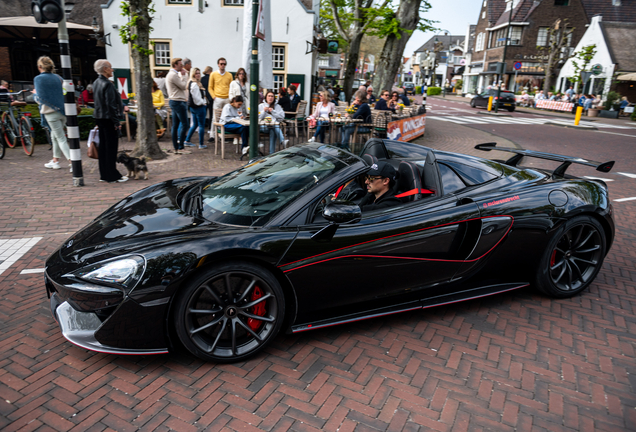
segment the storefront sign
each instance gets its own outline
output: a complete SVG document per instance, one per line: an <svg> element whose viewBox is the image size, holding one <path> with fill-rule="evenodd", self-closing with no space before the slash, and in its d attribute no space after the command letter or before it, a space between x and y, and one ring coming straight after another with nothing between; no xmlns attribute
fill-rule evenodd
<svg viewBox="0 0 636 432"><path fill-rule="evenodd" d="M406 142L423 135L425 130L425 122L426 114L416 116L389 122L387 134L388 139Z"/></svg>
<svg viewBox="0 0 636 432"><path fill-rule="evenodd" d="M541 56L533 55L524 55L523 58L525 60L537 60L541 59L546 60L548 59L548 56L546 55Z"/></svg>

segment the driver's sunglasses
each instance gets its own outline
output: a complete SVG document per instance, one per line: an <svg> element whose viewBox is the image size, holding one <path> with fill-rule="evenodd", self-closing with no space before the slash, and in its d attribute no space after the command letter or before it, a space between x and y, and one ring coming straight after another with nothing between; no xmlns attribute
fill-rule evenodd
<svg viewBox="0 0 636 432"><path fill-rule="evenodd" d="M382 179L382 177L380 176L375 177L373 176L366 176L365 179L365 181L369 181L367 182L371 183L376 180Z"/></svg>

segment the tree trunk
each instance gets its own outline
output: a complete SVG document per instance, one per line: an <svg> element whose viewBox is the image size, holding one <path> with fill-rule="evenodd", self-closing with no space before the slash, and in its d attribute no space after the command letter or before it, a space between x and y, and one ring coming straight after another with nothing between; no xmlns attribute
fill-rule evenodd
<svg viewBox="0 0 636 432"><path fill-rule="evenodd" d="M345 99L347 102L351 100L354 89L352 88L355 75L355 71L358 64L360 47L363 36L363 32L357 32L351 40L349 45L344 80L344 85Z"/></svg>
<svg viewBox="0 0 636 432"><path fill-rule="evenodd" d="M405 47L413 32L417 27L420 20L419 10L422 0L402 0L398 9L396 16L399 25L403 30L399 34L400 38L395 34L391 34L386 38L384 46L377 65L373 86L377 93L386 90L391 91L396 76L402 65L403 54Z"/></svg>
<svg viewBox="0 0 636 432"><path fill-rule="evenodd" d="M143 53L134 47L131 47L137 88L136 100L138 104L136 142L132 155L136 157L143 156L154 160L166 158L166 154L161 150L157 140L157 132L154 107L152 101L152 79L149 55ZM133 28L133 34L137 36L132 45L138 45L144 50L149 50L149 38L151 17L148 10L151 0L130 0L131 13L139 16L136 27Z"/></svg>

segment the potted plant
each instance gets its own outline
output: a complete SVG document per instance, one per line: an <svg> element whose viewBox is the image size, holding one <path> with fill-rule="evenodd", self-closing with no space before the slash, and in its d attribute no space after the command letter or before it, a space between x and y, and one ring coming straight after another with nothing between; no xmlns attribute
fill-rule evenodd
<svg viewBox="0 0 636 432"><path fill-rule="evenodd" d="M618 118L619 110L614 106L620 101L621 95L614 91L609 91L605 103L605 108L607 109L603 109L599 112L600 117L611 118Z"/></svg>

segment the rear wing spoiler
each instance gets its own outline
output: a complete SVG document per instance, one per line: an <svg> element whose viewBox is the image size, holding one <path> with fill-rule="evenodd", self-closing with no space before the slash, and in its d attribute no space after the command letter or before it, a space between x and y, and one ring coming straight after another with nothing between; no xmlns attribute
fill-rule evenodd
<svg viewBox="0 0 636 432"><path fill-rule="evenodd" d="M514 153L516 154L504 162L507 165L515 167L525 156L561 162L561 164L553 171L553 176L558 177L563 177L568 167L573 163L594 167L598 171L605 173L609 172L616 161L611 161L603 163L580 158L529 150L504 147L497 147L495 142L476 144L475 149L483 151L489 151L493 150Z"/></svg>

